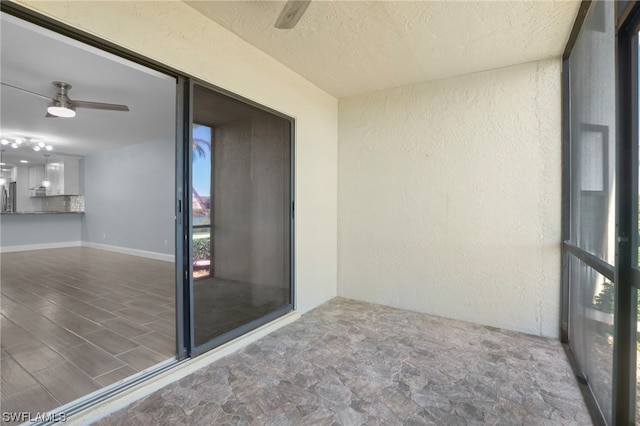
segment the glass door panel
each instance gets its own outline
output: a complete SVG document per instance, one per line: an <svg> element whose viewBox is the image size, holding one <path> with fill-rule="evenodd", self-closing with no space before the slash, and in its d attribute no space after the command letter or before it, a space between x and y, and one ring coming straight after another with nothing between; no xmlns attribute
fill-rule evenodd
<svg viewBox="0 0 640 426"><path fill-rule="evenodd" d="M568 298L569 342L583 380L588 386L605 421L612 423L614 406L614 384L612 380L614 370L615 324L618 320L614 306L614 296L619 287L614 273L616 260L616 192L618 187L616 161L616 70L614 13L614 2L597 1L592 3L569 58L568 90L570 109L570 143L568 147L570 170L570 239L575 256L568 258L569 272Z"/></svg>
<svg viewBox="0 0 640 426"><path fill-rule="evenodd" d="M588 382L603 413L609 420L612 407L612 380L614 333L614 296L616 288L614 283L574 256L570 261L570 276L572 291L571 306L571 319L570 340L584 379Z"/></svg>
<svg viewBox="0 0 640 426"><path fill-rule="evenodd" d="M196 353L222 343L292 309L291 258L291 120L282 117L231 97L198 85L193 85L193 171L192 176L193 332L192 340Z"/></svg>
<svg viewBox="0 0 640 426"><path fill-rule="evenodd" d="M193 266L192 271L193 279L203 279L211 276L211 188L211 167L212 163L211 148L212 127L193 123L192 142L193 159L192 172L193 179L192 186L192 227L193 249Z"/></svg>

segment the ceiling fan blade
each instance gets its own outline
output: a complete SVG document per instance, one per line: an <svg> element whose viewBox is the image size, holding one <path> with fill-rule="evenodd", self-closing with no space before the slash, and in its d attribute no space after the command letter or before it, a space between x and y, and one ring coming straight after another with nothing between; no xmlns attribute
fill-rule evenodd
<svg viewBox="0 0 640 426"><path fill-rule="evenodd" d="M284 6L277 19L275 24L275 28L282 29L292 29L298 22L307 9L311 1L312 0L288 0Z"/></svg>
<svg viewBox="0 0 640 426"><path fill-rule="evenodd" d="M101 110L124 111L129 111L128 106L119 104L104 103L84 101L70 100L71 104L76 108L95 109Z"/></svg>
<svg viewBox="0 0 640 426"><path fill-rule="evenodd" d="M52 114L51 115L48 111L45 116L47 118L60 118L57 116Z"/></svg>
<svg viewBox="0 0 640 426"><path fill-rule="evenodd" d="M7 83L1 82L0 83L1 85L13 88L14 89L21 91L40 97L51 101L54 100L52 97L43 95L32 91L15 86Z"/></svg>

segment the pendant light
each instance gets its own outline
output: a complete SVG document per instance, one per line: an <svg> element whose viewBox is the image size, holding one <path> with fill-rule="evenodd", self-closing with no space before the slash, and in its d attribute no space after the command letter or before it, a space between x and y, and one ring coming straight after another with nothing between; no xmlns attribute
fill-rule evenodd
<svg viewBox="0 0 640 426"><path fill-rule="evenodd" d="M2 161L2 154L4 151L4 149L0 149L0 185L5 185L6 181L6 180L2 174L2 165L4 164Z"/></svg>
<svg viewBox="0 0 640 426"><path fill-rule="evenodd" d="M47 166L48 160L47 162L49 155L47 154L44 155L45 159L44 178L41 184L42 187L48 188L51 184L51 183L47 176Z"/></svg>

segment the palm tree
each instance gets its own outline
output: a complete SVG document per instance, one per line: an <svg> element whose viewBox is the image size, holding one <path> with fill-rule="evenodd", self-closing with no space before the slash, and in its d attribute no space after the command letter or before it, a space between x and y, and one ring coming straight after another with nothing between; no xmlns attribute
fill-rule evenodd
<svg viewBox="0 0 640 426"><path fill-rule="evenodd" d="M192 137L192 141L193 159L200 157L204 157L211 149L211 142L201 138ZM197 129L201 125L195 124L193 126L193 130Z"/></svg>
<svg viewBox="0 0 640 426"><path fill-rule="evenodd" d="M193 153L193 158L199 157L203 157L209 152L211 148L211 142L200 138L193 138L193 147L192 145Z"/></svg>

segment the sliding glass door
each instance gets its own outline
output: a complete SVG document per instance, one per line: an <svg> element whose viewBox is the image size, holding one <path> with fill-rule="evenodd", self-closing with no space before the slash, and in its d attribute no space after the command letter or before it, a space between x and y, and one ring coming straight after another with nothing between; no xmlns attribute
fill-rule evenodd
<svg viewBox="0 0 640 426"><path fill-rule="evenodd" d="M571 110L570 125L571 132L570 155L571 172L570 201L571 205L569 237L565 244L570 283L569 324L569 338L582 380L589 384L598 407L607 421L611 421L613 394L612 382L614 334L615 315L610 302L616 289L614 273L615 255L615 196L616 176L615 153L616 128L615 123L615 64L613 2L598 2L593 5L571 55L569 85Z"/></svg>
<svg viewBox="0 0 640 426"><path fill-rule="evenodd" d="M637 421L637 331L638 309L637 289L640 284L640 271L638 260L639 147L638 130L638 29L640 25L640 4L620 2L596 1L582 4L572 36L564 56L564 148L563 253L564 307L562 329L563 340L567 343L592 415L598 424L627 425Z"/></svg>
<svg viewBox="0 0 640 426"><path fill-rule="evenodd" d="M192 352L197 354L227 341L292 309L291 238L292 208L291 154L292 150L292 120L199 84L192 84L192 115L191 232Z"/></svg>

